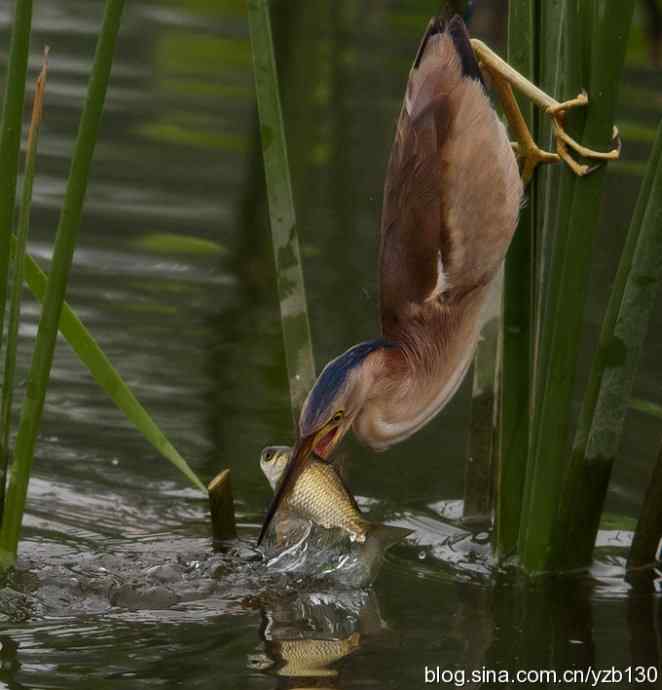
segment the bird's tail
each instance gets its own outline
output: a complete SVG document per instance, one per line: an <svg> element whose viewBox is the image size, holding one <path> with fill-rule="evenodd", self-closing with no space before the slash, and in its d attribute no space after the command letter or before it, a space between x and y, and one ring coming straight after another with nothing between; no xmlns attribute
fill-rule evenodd
<svg viewBox="0 0 662 690"><path fill-rule="evenodd" d="M460 62L462 72L462 76L479 81L483 83L482 75L474 52L472 48L468 31L462 18L456 14L447 19L443 13L430 20L426 31L421 40L413 65L414 69L418 67L425 55L430 40L435 36L447 33L450 37Z"/></svg>

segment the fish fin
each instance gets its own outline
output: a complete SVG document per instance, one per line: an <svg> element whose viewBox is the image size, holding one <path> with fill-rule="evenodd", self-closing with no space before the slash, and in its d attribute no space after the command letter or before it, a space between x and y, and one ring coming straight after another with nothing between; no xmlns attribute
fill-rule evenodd
<svg viewBox="0 0 662 690"><path fill-rule="evenodd" d="M391 526L378 523L369 523L366 540L366 543L372 543L377 545L384 551L402 541L407 537L412 534L414 530L406 528Z"/></svg>
<svg viewBox="0 0 662 690"><path fill-rule="evenodd" d="M353 494L348 490L347 491L347 493L351 503L353 507L356 511L360 513L362 512ZM343 485L344 485L347 490L347 487L343 481Z"/></svg>
<svg viewBox="0 0 662 690"><path fill-rule="evenodd" d="M347 641L351 649L356 648L360 646L361 635L358 631L354 631L347 639Z"/></svg>

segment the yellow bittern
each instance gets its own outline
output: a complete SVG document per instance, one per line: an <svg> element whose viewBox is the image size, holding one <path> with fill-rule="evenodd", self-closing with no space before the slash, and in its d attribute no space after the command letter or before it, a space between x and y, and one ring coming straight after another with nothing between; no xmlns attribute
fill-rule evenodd
<svg viewBox="0 0 662 690"><path fill-rule="evenodd" d="M562 127L565 111L588 103L586 93L560 104L520 75L485 45L470 38L460 16L447 20L433 17L423 37L410 72L385 180L379 253L381 337L354 346L327 364L307 397L300 414L297 441L291 461L266 516L260 536L261 541L282 498L291 490L305 461L312 454L326 461L350 427L361 442L378 451L406 439L430 421L454 395L468 370L479 337L486 300L516 228L524 188L538 163L562 160L581 176L593 169L576 161L569 151L597 161L618 157L618 149L604 153L587 149L572 139ZM551 117L556 141L556 153L545 152L535 144L512 94L515 87ZM488 75L502 103L521 161L521 178L512 144L487 95L482 71Z"/></svg>

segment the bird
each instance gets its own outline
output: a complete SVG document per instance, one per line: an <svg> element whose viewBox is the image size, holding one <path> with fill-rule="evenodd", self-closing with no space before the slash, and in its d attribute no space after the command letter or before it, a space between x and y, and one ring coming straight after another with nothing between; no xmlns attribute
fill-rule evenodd
<svg viewBox="0 0 662 690"><path fill-rule="evenodd" d="M574 142L562 128L565 110L587 104L586 94L561 104L524 79L481 42L471 40L463 20L457 15L450 18L433 17L424 33L410 71L385 177L378 257L381 335L351 347L324 366L301 408L293 456L266 515L257 544L261 542L281 501L292 488L309 457L327 461L350 429L361 443L378 452L405 440L431 421L453 397L470 367L479 337L487 301L517 225L525 185L539 163L563 160L579 175L592 171L572 160L567 148L574 148L581 156L614 157L614 152L594 152ZM544 152L535 145L512 95L512 85L523 91L553 118L557 141L557 153ZM481 68L487 73L504 104L504 111L517 140L522 173L507 131L492 105Z"/></svg>

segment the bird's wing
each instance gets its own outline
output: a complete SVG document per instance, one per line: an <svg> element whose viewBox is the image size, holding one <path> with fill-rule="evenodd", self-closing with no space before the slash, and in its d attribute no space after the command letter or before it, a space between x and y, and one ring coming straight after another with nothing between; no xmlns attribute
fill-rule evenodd
<svg viewBox="0 0 662 690"><path fill-rule="evenodd" d="M380 237L380 302L382 329L385 337L398 339L423 307L457 301L468 292L490 280L502 260L515 227L521 198L521 184L517 167L506 133L486 95L479 68L462 19L455 17L447 23L433 18L422 41L410 75L386 175Z"/></svg>

